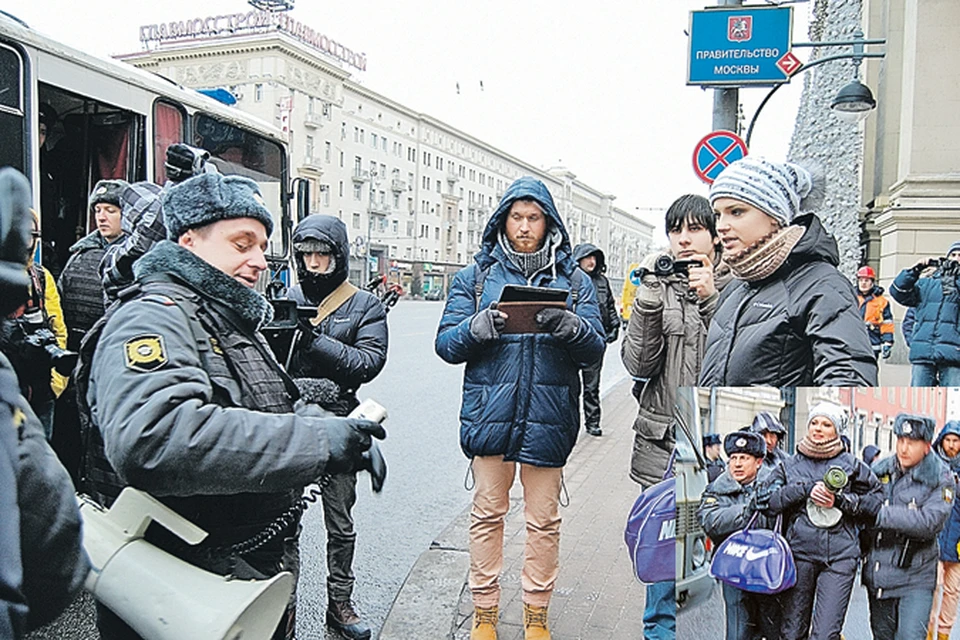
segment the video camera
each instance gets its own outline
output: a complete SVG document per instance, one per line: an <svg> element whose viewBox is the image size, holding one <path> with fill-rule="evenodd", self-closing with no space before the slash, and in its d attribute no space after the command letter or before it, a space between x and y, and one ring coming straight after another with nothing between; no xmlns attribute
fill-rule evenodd
<svg viewBox="0 0 960 640"><path fill-rule="evenodd" d="M16 319L20 334L14 336L12 341L15 345L18 341L25 351L29 351L31 356L35 354L43 353L46 360L44 367L53 369L62 375L69 376L72 372L77 362L79 353L61 348L57 342L57 337L47 326L41 311L34 308Z"/></svg>
<svg viewBox="0 0 960 640"><path fill-rule="evenodd" d="M684 259L676 260L668 254L662 254L656 258L654 264L653 275L660 277L664 277L677 274L689 275L689 269L692 267L700 267L704 266L702 261L694 259ZM630 275L638 280L651 273L646 267L639 267Z"/></svg>

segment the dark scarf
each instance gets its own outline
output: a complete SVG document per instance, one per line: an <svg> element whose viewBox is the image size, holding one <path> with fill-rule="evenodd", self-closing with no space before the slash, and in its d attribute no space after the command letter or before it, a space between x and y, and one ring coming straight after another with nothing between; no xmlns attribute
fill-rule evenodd
<svg viewBox="0 0 960 640"><path fill-rule="evenodd" d="M505 234L501 231L498 238L501 247L510 261L517 266L528 280L535 274L548 266L555 265L556 249L562 239L561 235L550 228L547 233L544 244L537 251L530 253L522 253L515 251Z"/></svg>
<svg viewBox="0 0 960 640"><path fill-rule="evenodd" d="M273 319L273 308L263 296L253 289L247 287L182 247L170 241L161 241L134 264L134 275L138 280L156 274L167 274L184 283L204 296L228 307L255 331Z"/></svg>
<svg viewBox="0 0 960 640"><path fill-rule="evenodd" d="M845 450L839 435L834 439L821 443L815 443L810 440L808 435L805 435L803 439L798 443L797 448L801 453L810 458L817 459L829 459L835 457Z"/></svg>

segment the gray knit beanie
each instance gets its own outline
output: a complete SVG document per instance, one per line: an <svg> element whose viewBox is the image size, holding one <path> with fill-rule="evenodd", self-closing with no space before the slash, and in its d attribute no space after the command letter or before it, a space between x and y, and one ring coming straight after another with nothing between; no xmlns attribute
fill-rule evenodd
<svg viewBox="0 0 960 640"><path fill-rule="evenodd" d="M954 241L950 246L947 251L946 250L945 256L949 256L953 251L960 250L960 241Z"/></svg>
<svg viewBox="0 0 960 640"><path fill-rule="evenodd" d="M241 218L252 218L264 224L268 236L272 233L273 227L272 215L265 205L257 183L249 178L234 175L224 176L219 174L205 173L191 178L172 187L162 195L163 219L170 239L176 240L187 230L204 226L221 220Z"/></svg>
<svg viewBox="0 0 960 640"><path fill-rule="evenodd" d="M815 206L811 194L821 195L822 183L815 185L815 179L809 170L790 162L775 162L762 158L747 156L727 166L711 185L709 199L712 206L719 198L730 198L748 203L778 221L783 227L791 224L795 217Z"/></svg>
<svg viewBox="0 0 960 640"><path fill-rule="evenodd" d="M827 401L821 401L811 408L808 419L808 423L816 416L825 417L830 420L836 429L838 435L845 435L847 430L847 419L843 408L835 403Z"/></svg>

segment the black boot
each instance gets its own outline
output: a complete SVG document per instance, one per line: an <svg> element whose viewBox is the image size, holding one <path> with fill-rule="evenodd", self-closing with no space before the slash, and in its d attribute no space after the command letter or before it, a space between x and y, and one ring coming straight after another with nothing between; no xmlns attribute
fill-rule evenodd
<svg viewBox="0 0 960 640"><path fill-rule="evenodd" d="M587 433L593 436L598 436L598 437L602 435L602 429L597 425L586 425L586 429Z"/></svg>
<svg viewBox="0 0 960 640"><path fill-rule="evenodd" d="M350 640L369 640L371 636L371 630L361 619L354 608L354 604L351 600L341 601L329 600L326 615L326 624L336 630L342 635Z"/></svg>

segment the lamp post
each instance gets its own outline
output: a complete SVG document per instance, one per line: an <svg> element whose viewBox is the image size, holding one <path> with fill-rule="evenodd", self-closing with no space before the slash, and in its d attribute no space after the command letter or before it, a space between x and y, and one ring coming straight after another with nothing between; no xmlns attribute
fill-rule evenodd
<svg viewBox="0 0 960 640"><path fill-rule="evenodd" d="M840 90L831 103L831 107L841 119L851 122L857 122L867 117L870 111L876 107L876 102L869 88L859 82L859 67L863 58L884 58L885 52L864 52L864 45L885 44L885 39L864 39L862 30L858 29L853 34L853 40L793 43L795 47L829 47L852 46L853 52L825 56L803 65L796 73L801 73L825 63L837 60L852 59L854 63L854 79ZM761 102L750 121L745 140L746 145L749 148L753 130L759 115L769 100L783 84L778 84L771 89Z"/></svg>

